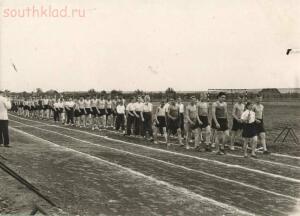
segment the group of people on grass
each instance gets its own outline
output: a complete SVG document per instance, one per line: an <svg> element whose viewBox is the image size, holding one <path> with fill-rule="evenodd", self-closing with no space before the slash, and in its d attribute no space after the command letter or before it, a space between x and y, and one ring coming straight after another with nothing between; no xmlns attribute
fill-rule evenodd
<svg viewBox="0 0 300 216"><path fill-rule="evenodd" d="M232 110L232 119L231 137L229 133L229 116L228 107L226 101L226 93L220 92L217 97L216 101L210 104L206 95L203 94L198 100L195 96L191 97L189 102L186 106L180 98L175 99L171 98L166 101L162 100L159 106L154 110L149 94L145 96L131 97L127 104L124 98L120 97L115 98L100 96L74 98L70 97L66 100L63 98L51 98L47 96L38 98L14 98L12 101L12 111L24 117L50 120L52 117L55 123L61 122L62 124L86 128L91 128L92 130L112 128L116 130L121 130L124 136L137 136L148 138L152 141L157 144L159 134L163 136L168 147L171 145L170 138L177 137L179 144L186 147L188 149L192 148L199 151L211 151L215 146L217 155L225 155L225 144L230 137L230 142L229 149L234 150L236 142L242 137L243 139L244 156L247 157L247 153L248 145L251 144L251 157L256 157L256 147L259 140L262 145L264 154L268 154L263 119L264 106L261 103L262 99L262 95L257 95L254 103L247 101L243 95L238 96ZM194 147L189 145L194 142Z"/></svg>

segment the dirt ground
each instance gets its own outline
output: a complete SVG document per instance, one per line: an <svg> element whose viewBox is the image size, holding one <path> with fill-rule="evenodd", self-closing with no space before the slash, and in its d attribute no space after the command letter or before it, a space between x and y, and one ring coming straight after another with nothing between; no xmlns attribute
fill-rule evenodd
<svg viewBox="0 0 300 216"><path fill-rule="evenodd" d="M35 186L45 195L51 199L60 208L53 208L4 172L0 170L0 215L29 215L35 203L43 208L52 215L189 215L293 215L297 215L297 206L299 206L300 188L300 147L290 139L281 144L272 142L284 126L292 126L299 137L300 129L300 111L298 103L288 105L284 104L267 103L265 119L269 148L273 154L267 156L260 154L256 160L243 158L240 150L229 152L225 157L217 156L213 153L196 152L191 150L187 150L176 145L169 149L162 143L156 145L148 141L130 137L124 137L120 134L109 130L95 131L55 125L50 121L31 120L10 116L10 134L12 148L0 147L0 154L9 160L0 159L3 162Z"/></svg>

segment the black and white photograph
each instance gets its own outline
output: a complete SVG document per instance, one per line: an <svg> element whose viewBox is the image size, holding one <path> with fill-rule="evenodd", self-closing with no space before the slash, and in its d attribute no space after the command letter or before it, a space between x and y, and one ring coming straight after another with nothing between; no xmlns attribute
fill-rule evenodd
<svg viewBox="0 0 300 216"><path fill-rule="evenodd" d="M0 0L0 216L38 215L65 216L289 216L300 216L300 1L295 0L57 0Z"/></svg>

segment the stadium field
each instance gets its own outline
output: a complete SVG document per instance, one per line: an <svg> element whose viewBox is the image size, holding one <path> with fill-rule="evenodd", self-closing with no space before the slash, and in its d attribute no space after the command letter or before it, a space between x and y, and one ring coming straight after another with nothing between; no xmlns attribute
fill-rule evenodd
<svg viewBox="0 0 300 216"><path fill-rule="evenodd" d="M299 146L290 141L280 144L275 144L271 142L284 126L291 125L299 136L299 104L286 104L265 103L265 119L267 131L269 148L273 154L269 155L259 154L259 159L244 159L240 150L230 151L226 156L217 156L213 153L197 152L179 147L174 139L172 148L167 149L162 141L156 145L146 140L130 137L123 137L119 132L108 130L94 131L58 125L54 125L52 121L46 121L27 119L14 115L10 115L10 129L13 148L7 149L1 148L1 155L9 159L5 163L37 187L65 212L72 215L226 215L296 215L297 207L299 203L300 177L300 167ZM5 194L1 195L10 198L12 207L15 199L28 199L49 209L49 207L38 198L27 192L22 197ZM29 211L29 207L24 204L23 211ZM7 184L15 187L14 183L10 180Z"/></svg>

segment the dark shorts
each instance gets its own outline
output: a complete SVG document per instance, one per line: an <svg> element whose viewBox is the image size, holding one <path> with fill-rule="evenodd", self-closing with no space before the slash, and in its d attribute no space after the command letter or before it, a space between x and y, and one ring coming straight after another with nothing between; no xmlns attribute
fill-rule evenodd
<svg viewBox="0 0 300 216"><path fill-rule="evenodd" d="M49 109L49 105L44 105L43 108L45 110Z"/></svg>
<svg viewBox="0 0 300 216"><path fill-rule="evenodd" d="M243 126L242 137L247 138L252 138L256 136L257 135L256 131L256 127L255 123L251 123L253 124L243 124Z"/></svg>
<svg viewBox="0 0 300 216"><path fill-rule="evenodd" d="M25 105L24 108L24 110L29 110L30 109L29 106Z"/></svg>
<svg viewBox="0 0 300 216"><path fill-rule="evenodd" d="M157 116L158 124L156 121L155 126L158 128L162 128L166 127L166 118L163 116Z"/></svg>
<svg viewBox="0 0 300 216"><path fill-rule="evenodd" d="M192 121L196 124L192 124L188 121L186 124L186 126L187 128L185 129L190 130L194 130L200 128L200 124L199 124L198 120L194 120L196 121Z"/></svg>
<svg viewBox="0 0 300 216"><path fill-rule="evenodd" d="M112 109L108 108L110 109L107 109L107 114L106 115L108 116L112 114Z"/></svg>
<svg viewBox="0 0 300 216"><path fill-rule="evenodd" d="M79 109L75 109L74 114L75 117L80 117L81 115L81 113Z"/></svg>
<svg viewBox="0 0 300 216"><path fill-rule="evenodd" d="M261 133L265 132L264 124L263 119L257 119L261 121L260 123L255 122L255 126L257 135Z"/></svg>
<svg viewBox="0 0 300 216"><path fill-rule="evenodd" d="M207 127L208 125L209 127L209 123L208 116L199 116L199 118L202 123L202 125L200 125L201 130L202 129Z"/></svg>
<svg viewBox="0 0 300 216"><path fill-rule="evenodd" d="M230 130L234 131L243 130L243 123L238 122L235 118L233 118L233 122L232 129Z"/></svg>
<svg viewBox="0 0 300 216"><path fill-rule="evenodd" d="M95 117L99 114L97 108L96 107L92 107L92 115Z"/></svg>
<svg viewBox="0 0 300 216"><path fill-rule="evenodd" d="M174 120L170 118L168 118L168 130L174 133L176 133L177 130L180 129L180 120L181 119L177 118Z"/></svg>
<svg viewBox="0 0 300 216"><path fill-rule="evenodd" d="M85 115L89 115L93 113L92 112L91 108L85 108L86 113L85 114Z"/></svg>
<svg viewBox="0 0 300 216"><path fill-rule="evenodd" d="M217 130L218 131L225 131L229 129L228 126L228 120L225 118L217 118L217 120L220 126L220 128L217 128L215 123L213 119L212 122L212 128Z"/></svg>
<svg viewBox="0 0 300 216"><path fill-rule="evenodd" d="M63 108L59 108L59 113L63 113L64 108L63 110Z"/></svg>
<svg viewBox="0 0 300 216"><path fill-rule="evenodd" d="M105 109L99 109L100 113L99 116L107 115L106 114Z"/></svg>
<svg viewBox="0 0 300 216"><path fill-rule="evenodd" d="M80 113L81 115L85 115L85 109L84 108L80 108Z"/></svg>

